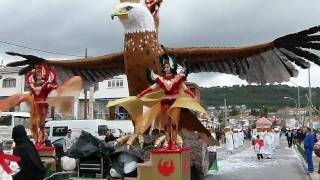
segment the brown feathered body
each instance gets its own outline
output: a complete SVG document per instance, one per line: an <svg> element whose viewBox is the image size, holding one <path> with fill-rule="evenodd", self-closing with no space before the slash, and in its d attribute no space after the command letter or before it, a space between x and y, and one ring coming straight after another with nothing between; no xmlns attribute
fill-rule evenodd
<svg viewBox="0 0 320 180"><path fill-rule="evenodd" d="M136 32L134 33L125 33L124 52L125 72L127 76L129 89L129 94L133 96L138 94L144 89L149 86L149 82L148 82L145 69L152 68L155 73L160 73L160 65L158 60L160 53L159 45L158 44L158 40L156 32Z"/></svg>

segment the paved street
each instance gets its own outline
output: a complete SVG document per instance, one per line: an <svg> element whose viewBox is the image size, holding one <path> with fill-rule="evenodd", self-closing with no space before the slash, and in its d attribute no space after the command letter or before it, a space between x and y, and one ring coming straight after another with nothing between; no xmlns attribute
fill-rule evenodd
<svg viewBox="0 0 320 180"><path fill-rule="evenodd" d="M301 162L299 158L294 149L286 149L287 145L286 141L283 136L281 142L281 147L275 152L272 159L257 160L256 155L248 141L245 142L245 146L237 150L231 155L230 154L227 156L223 148L218 149L218 160L219 172L216 172L207 176L205 180L257 180L255 179L264 180L278 180L282 179L299 180L308 180L309 178L305 171Z"/></svg>

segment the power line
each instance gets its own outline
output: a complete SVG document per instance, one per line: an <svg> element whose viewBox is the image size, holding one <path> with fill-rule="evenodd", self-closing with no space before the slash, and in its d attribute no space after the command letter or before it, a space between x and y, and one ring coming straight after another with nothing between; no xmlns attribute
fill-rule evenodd
<svg viewBox="0 0 320 180"><path fill-rule="evenodd" d="M70 54L61 53L49 51L38 49L25 46L12 43L0 40L0 43L6 44L19 47L32 50L46 53L60 55L66 56L79 57L83 58L83 56L81 56Z"/></svg>

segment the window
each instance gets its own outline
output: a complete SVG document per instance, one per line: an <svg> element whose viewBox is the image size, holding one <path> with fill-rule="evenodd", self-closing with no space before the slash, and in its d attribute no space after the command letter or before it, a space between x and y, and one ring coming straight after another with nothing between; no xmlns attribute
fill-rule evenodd
<svg viewBox="0 0 320 180"><path fill-rule="evenodd" d="M100 136L105 135L107 128L108 130L107 125L99 125L98 128L98 135Z"/></svg>
<svg viewBox="0 0 320 180"><path fill-rule="evenodd" d="M3 140L2 145L3 150L8 151L12 150L13 141L4 141Z"/></svg>
<svg viewBox="0 0 320 180"><path fill-rule="evenodd" d="M6 115L8 116L1 116L0 119L0 126L10 126L12 123L12 116L10 115Z"/></svg>
<svg viewBox="0 0 320 180"><path fill-rule="evenodd" d="M16 79L14 78L7 78L3 80L2 87L5 88L11 88L16 87Z"/></svg>
<svg viewBox="0 0 320 180"><path fill-rule="evenodd" d="M123 80L121 79L111 79L113 80L108 80L107 85L108 88L123 87Z"/></svg>
<svg viewBox="0 0 320 180"><path fill-rule="evenodd" d="M50 127L45 127L45 131L49 137L50 134Z"/></svg>
<svg viewBox="0 0 320 180"><path fill-rule="evenodd" d="M30 91L30 90L27 83L25 81L24 86L24 91Z"/></svg>
<svg viewBox="0 0 320 180"><path fill-rule="evenodd" d="M66 126L60 126L56 127L53 127L52 137L53 136L66 136L67 134L68 127Z"/></svg>
<svg viewBox="0 0 320 180"><path fill-rule="evenodd" d="M27 130L29 127L28 122L29 124L29 118L27 117L23 117L15 116L14 119L14 126L21 125L23 125Z"/></svg>

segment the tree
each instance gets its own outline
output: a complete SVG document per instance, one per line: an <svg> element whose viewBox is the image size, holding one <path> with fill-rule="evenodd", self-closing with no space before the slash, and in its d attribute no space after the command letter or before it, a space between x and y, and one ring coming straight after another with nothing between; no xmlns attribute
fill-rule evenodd
<svg viewBox="0 0 320 180"><path fill-rule="evenodd" d="M230 116L236 116L240 114L240 111L234 108L233 108L230 113Z"/></svg>

